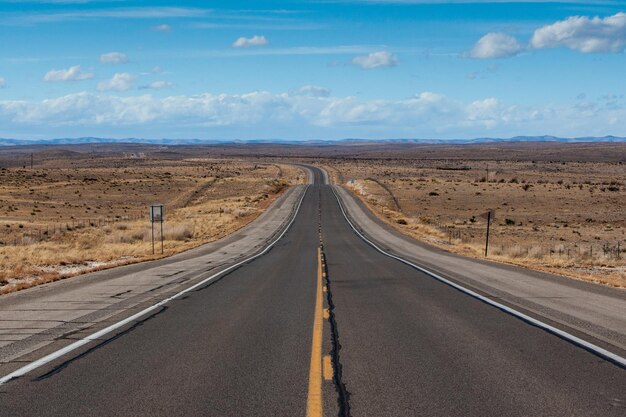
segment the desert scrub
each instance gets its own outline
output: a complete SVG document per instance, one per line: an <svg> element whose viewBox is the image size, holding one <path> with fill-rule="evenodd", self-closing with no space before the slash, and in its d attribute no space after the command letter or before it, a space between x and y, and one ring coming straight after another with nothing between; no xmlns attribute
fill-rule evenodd
<svg viewBox="0 0 626 417"><path fill-rule="evenodd" d="M166 204L166 215L163 227L165 257L223 237L251 222L271 204L290 184L306 182L305 171L288 165L258 164L235 160L134 161L127 166L105 161L105 166L91 167L101 161L86 158L84 169L60 167L47 171L46 184L36 186L32 197L25 197L24 185L29 183L30 174L7 170L15 186L0 186L0 198L9 198L11 210L0 211L0 224L4 221L10 237L19 236L18 245L0 245L0 290L4 293L94 270L161 257L160 253L152 255L151 226L146 214L146 207L155 200ZM34 205L19 206L25 198L37 201L37 221L27 220ZM154 224L155 240L160 240L160 224ZM83 177L98 178L97 181L84 181Z"/></svg>
<svg viewBox="0 0 626 417"><path fill-rule="evenodd" d="M484 257L486 222L484 215L489 208L495 210L496 218L492 224L489 254L490 259L577 278L626 287L626 250L617 256L617 246L626 247L626 220L623 209L626 198L626 191L620 180L626 173L623 164L596 162L570 162L532 161L532 153L517 152L514 161L489 161L489 173L483 176L487 164L481 151L475 155L476 160L450 161L459 155L445 149L443 159L433 159L381 157L376 160L376 154L369 154L367 159L331 159L323 161L342 177L346 187L360 197L375 215L407 234L450 251L478 258ZM456 165L470 168L466 170L448 169ZM397 222L398 218L407 221L408 227ZM445 231L454 224L455 233ZM606 245L615 248L604 254ZM612 192L608 187L615 187L620 189ZM385 191L377 182L386 184Z"/></svg>

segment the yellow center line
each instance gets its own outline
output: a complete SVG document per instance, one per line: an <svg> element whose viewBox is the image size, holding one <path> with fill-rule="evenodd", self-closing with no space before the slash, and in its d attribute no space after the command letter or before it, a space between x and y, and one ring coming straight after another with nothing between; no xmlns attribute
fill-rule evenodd
<svg viewBox="0 0 626 417"><path fill-rule="evenodd" d="M334 372L333 370L332 363L332 359L330 355L325 355L323 358L323 371L324 379L328 381L332 381Z"/></svg>
<svg viewBox="0 0 626 417"><path fill-rule="evenodd" d="M307 406L307 417L322 417L323 413L322 406L322 350L323 316L322 275L322 263L321 248L318 248L318 261L317 284L315 310L314 316L313 333L311 357Z"/></svg>

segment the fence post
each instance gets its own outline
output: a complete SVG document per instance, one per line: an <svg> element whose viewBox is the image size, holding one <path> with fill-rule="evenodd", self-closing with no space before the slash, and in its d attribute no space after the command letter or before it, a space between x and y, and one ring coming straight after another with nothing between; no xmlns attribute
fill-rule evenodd
<svg viewBox="0 0 626 417"><path fill-rule="evenodd" d="M485 257L489 256L488 255L489 234L490 229L491 211L490 209L487 213L487 230L486 234L485 253Z"/></svg>

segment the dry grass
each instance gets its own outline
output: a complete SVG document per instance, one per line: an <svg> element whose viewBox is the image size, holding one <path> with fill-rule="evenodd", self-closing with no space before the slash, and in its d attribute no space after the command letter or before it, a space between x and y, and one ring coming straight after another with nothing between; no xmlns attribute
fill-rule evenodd
<svg viewBox="0 0 626 417"><path fill-rule="evenodd" d="M334 160L326 163L334 180L342 183L356 194L380 217L399 230L434 245L453 252L475 257L484 257L486 220L480 216L488 209L495 209L496 219L492 224L490 236L490 259L618 287L626 287L626 219L623 208L626 204L626 168L619 163L504 161L395 160L361 161Z"/></svg>
<svg viewBox="0 0 626 417"><path fill-rule="evenodd" d="M194 159L172 160L144 160L112 158L94 161L88 159L52 160L34 170L8 169L1 170L0 201L0 242L0 294L9 292L95 270L162 257L157 246L157 255L152 255L151 230L146 207L153 202L162 202L167 207L164 228L164 256L168 256L226 236L253 220L291 184L303 182L305 177L301 171L291 166L250 162L242 160ZM159 239L160 227L155 227L156 239Z"/></svg>

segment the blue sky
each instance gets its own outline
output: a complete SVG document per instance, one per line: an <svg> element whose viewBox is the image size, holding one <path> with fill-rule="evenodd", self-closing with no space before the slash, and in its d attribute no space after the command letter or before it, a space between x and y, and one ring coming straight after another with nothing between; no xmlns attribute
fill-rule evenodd
<svg viewBox="0 0 626 417"><path fill-rule="evenodd" d="M442 0L250 1L10 1L0 0L0 137L31 138L94 136L114 137L238 139L437 138L508 137L519 135L599 136L626 135L625 67L626 25L626 1L596 1L526 2Z"/></svg>

